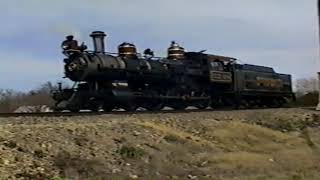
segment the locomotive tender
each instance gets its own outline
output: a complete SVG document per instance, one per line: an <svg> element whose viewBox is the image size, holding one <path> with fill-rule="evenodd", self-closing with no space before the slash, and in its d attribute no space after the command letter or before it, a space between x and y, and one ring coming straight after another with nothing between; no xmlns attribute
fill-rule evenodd
<svg viewBox="0 0 320 180"><path fill-rule="evenodd" d="M75 112L85 109L96 111L102 109L105 111L110 111L117 108L121 108L129 111L133 111L140 107L150 110L159 110L166 106L179 110L184 109L189 106L193 106L202 109L209 107L215 108L224 107L231 107L236 108L243 107L247 108L257 106L280 107L289 100L294 99L294 95L292 91L292 84L290 75L276 73L273 68L246 64L237 64L235 58L206 54L203 52L187 52L174 41L168 49L168 56L164 58L156 58L147 55L143 56L137 53L136 47L132 44L128 43L124 43L118 46L118 53L114 54L105 52L104 38L106 34L100 31L95 31L90 35L93 39L94 51L75 51L69 54L65 60L65 76L76 83L73 88L65 89L60 88L53 93L53 97L56 102L55 110L69 110Z"/></svg>

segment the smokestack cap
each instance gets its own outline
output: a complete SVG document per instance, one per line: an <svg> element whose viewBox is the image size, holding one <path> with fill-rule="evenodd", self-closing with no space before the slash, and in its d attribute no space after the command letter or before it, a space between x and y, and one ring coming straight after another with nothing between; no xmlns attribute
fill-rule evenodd
<svg viewBox="0 0 320 180"><path fill-rule="evenodd" d="M106 35L103 31L93 31L90 36L94 38L95 37L100 37L98 36L103 37L107 36Z"/></svg>
<svg viewBox="0 0 320 180"><path fill-rule="evenodd" d="M100 31L95 31L90 34L90 35L92 38L94 47L94 51L97 53L104 53L105 51L105 46L104 39L106 35L104 32Z"/></svg>

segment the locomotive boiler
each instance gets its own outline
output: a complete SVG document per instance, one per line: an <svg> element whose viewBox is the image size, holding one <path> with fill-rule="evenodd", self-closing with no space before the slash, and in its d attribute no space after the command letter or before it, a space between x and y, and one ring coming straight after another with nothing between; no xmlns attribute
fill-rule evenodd
<svg viewBox="0 0 320 180"><path fill-rule="evenodd" d="M291 86L291 75L277 74L272 68L252 65L243 65L236 63L236 58L206 54L203 52L185 52L184 48L173 41L169 48L167 57L157 58L151 56L139 54L135 45L131 43L124 42L118 46L118 53L106 53L104 39L106 36L105 32L96 31L91 34L94 47L94 51L71 51L65 59L65 76L75 82L75 87L68 89L61 88L53 93L53 97L56 102L55 110L63 110L78 111L84 109L89 109L93 111L98 111L101 109L108 111L119 108L129 111L133 111L140 107L149 110L159 110L166 106L176 109L184 109L189 106L194 106L198 108L203 109L210 107L216 108L225 106L230 107L247 107L262 106L279 107L289 100L294 98Z"/></svg>

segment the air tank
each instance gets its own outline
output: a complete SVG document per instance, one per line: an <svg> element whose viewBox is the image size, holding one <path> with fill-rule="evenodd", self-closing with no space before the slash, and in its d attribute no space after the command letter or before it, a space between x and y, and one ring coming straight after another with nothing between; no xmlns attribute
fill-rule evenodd
<svg viewBox="0 0 320 180"><path fill-rule="evenodd" d="M178 60L183 58L184 56L185 51L183 47L179 46L179 44L178 44L174 41L173 40L169 48L168 49L168 59Z"/></svg>

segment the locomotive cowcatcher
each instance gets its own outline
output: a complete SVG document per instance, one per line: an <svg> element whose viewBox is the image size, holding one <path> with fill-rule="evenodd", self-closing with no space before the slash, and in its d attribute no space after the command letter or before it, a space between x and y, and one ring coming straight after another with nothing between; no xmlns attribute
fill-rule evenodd
<svg viewBox="0 0 320 180"><path fill-rule="evenodd" d="M293 98L291 75L276 73L273 68L246 64L238 64L235 58L208 54L201 52L187 52L174 41L169 48L167 57L155 58L151 50L147 49L145 55L139 54L134 44L124 42L118 46L118 53L106 53L104 40L106 33L97 30L91 34L94 47L94 51L86 51L85 45L78 49L65 50L65 76L76 83L73 87L64 89L60 88L53 92L53 98L56 102L55 110L59 111L66 110L77 112L81 110L103 111L110 111L114 109L124 109L128 111L134 111L140 107L150 111L161 110L164 106L179 110L184 109L190 105L200 109L226 107L238 108L262 107L280 107Z"/></svg>

